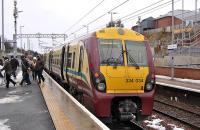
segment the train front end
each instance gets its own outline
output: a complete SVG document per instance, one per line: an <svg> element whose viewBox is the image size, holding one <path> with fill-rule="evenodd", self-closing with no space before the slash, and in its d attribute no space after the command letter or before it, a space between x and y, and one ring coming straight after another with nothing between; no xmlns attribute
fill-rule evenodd
<svg viewBox="0 0 200 130"><path fill-rule="evenodd" d="M154 70L151 51L149 44L145 41L144 36L133 31L128 29L112 27L100 30L96 32L98 53L99 55L99 72L94 73L94 78L93 80L98 91L95 92L96 97L94 105L97 116L102 117L111 117L120 120L124 121L133 119L140 120L140 117L151 115L153 106L153 99L155 91L155 81Z"/></svg>

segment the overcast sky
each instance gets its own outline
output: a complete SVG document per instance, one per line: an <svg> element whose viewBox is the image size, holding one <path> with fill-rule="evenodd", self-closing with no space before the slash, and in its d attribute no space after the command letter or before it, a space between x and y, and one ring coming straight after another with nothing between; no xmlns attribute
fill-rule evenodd
<svg viewBox="0 0 200 130"><path fill-rule="evenodd" d="M17 20L18 24L18 33L20 33L20 26L25 26L21 29L23 33L30 33L34 34L39 32L40 33L65 33L73 38L75 36L70 33L76 32L76 36L79 36L87 32L86 27L77 32L76 31L102 15L104 16L96 21L89 25L89 31L93 31L97 28L106 25L111 18L110 14L107 13L108 11L128 0L17 0L17 7L19 11L23 11L21 14L20 12ZM172 7L170 3L163 4L171 0L129 0L129 1L112 11L118 13L113 15L113 20L119 19L125 16L152 4L158 2L158 3L151 7L139 12L133 14L128 17L130 19L123 21L125 26L125 27L129 28L136 24L139 15L143 19L152 16L156 18L157 17L166 13L170 11ZM4 0L4 24L5 22L4 30L5 30L4 34L7 39L12 39L14 31L14 20L13 16L14 0ZM189 10L195 10L195 0L184 0L184 9ZM29 39L31 40L31 48L38 51L38 40ZM102 3L96 8L88 15L74 26L72 27L78 20L86 14L99 3ZM175 0L175 9L182 9L182 0ZM41 40L50 44L46 46L52 46L52 41L45 39L41 39ZM0 8L0 12L2 15L2 2ZM148 11L147 13L139 14L144 11ZM26 43L27 41L25 38L22 43ZM18 39L18 47L20 47L20 42ZM1 33L2 28L1 23L0 28ZM62 41L62 39L57 39L57 41ZM199 0L198 1L198 9L199 7ZM0 19L2 24L1 17Z"/></svg>

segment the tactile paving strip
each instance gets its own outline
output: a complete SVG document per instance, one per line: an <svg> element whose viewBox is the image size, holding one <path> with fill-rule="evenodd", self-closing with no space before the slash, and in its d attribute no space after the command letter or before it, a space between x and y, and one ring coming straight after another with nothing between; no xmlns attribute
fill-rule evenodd
<svg viewBox="0 0 200 130"><path fill-rule="evenodd" d="M55 97L48 87L43 83L41 83L40 87L42 91L43 96L45 100L51 116L55 126L56 130L75 130L75 127L74 129L73 125L64 113L58 103Z"/></svg>

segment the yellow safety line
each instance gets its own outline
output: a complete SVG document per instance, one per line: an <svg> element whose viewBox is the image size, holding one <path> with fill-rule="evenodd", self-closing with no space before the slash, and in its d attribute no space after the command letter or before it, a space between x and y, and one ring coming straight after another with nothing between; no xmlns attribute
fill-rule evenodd
<svg viewBox="0 0 200 130"><path fill-rule="evenodd" d="M56 130L75 130L75 129L71 121L67 117L64 113L64 111L63 111L58 103L58 102L53 94L47 86L46 87L44 83L41 83L40 87L42 91L43 96L45 100L49 111L55 126Z"/></svg>

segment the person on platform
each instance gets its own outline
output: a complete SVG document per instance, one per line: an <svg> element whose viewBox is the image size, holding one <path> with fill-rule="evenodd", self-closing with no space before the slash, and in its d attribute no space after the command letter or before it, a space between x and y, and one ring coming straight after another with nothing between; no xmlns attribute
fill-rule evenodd
<svg viewBox="0 0 200 130"><path fill-rule="evenodd" d="M20 83L20 85L23 85L23 82L26 81L27 85L30 85L31 83L29 77L30 66L28 62L24 56L21 56L21 60L22 70L22 75L23 77Z"/></svg>
<svg viewBox="0 0 200 130"><path fill-rule="evenodd" d="M44 67L44 63L40 56L37 56L36 67L35 67L38 78L39 82L38 80L39 85L41 82L41 78L44 83L45 79L42 74L43 72Z"/></svg>
<svg viewBox="0 0 200 130"><path fill-rule="evenodd" d="M4 60L0 59L0 69L4 68L3 67L3 61ZM3 78L4 77L2 73L1 72L0 70L0 78Z"/></svg>
<svg viewBox="0 0 200 130"><path fill-rule="evenodd" d="M6 80L6 88L9 88L9 83L12 82L15 87L16 83L16 82L11 79L12 69L10 62L8 57L4 57L5 62L3 67L0 71L1 71L5 70Z"/></svg>
<svg viewBox="0 0 200 130"><path fill-rule="evenodd" d="M15 58L13 57L15 56L11 56L10 65L11 63L12 70L13 72L12 73L15 79L16 79L16 72L17 68L19 65L19 63L17 59Z"/></svg>
<svg viewBox="0 0 200 130"><path fill-rule="evenodd" d="M31 65L32 75L33 80L36 80L36 75L37 77L36 72L36 64L37 58L35 57L33 57L33 60Z"/></svg>

